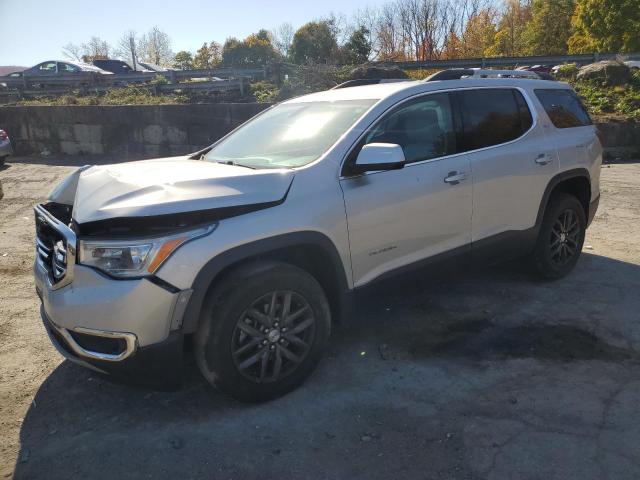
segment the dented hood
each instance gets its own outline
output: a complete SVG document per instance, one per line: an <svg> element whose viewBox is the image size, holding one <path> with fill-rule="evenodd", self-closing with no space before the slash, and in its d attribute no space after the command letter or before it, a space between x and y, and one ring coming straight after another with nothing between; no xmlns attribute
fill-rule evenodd
<svg viewBox="0 0 640 480"><path fill-rule="evenodd" d="M285 197L295 173L287 169L269 170L255 170L239 166L227 165L198 160L191 160L186 157L169 158L91 167L79 173L73 209L73 218L79 224L124 217L148 217L233 207L244 207L281 201Z"/></svg>

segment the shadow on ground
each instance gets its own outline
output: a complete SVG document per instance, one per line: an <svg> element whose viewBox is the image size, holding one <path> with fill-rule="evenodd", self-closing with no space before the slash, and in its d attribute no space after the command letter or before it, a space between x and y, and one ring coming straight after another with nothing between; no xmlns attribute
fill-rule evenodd
<svg viewBox="0 0 640 480"><path fill-rule="evenodd" d="M593 425L612 408L608 395L619 391L630 378L640 378L637 350L640 333L638 322L640 266L585 253L574 274L554 283L536 282L519 266L508 265L441 281L416 277L390 283L360 299L359 312L350 324L336 328L327 357L309 381L293 394L264 405L243 405L211 389L200 378L193 363L185 364L186 383L180 392L162 393L112 383L65 361L42 383L21 428L21 449L14 478L103 478L149 476L232 478L490 478L494 468L505 478L524 477L540 462L550 462L548 478L604 478L620 470L620 461L599 451L598 429L614 428L614 424ZM484 436L496 436L483 451L470 432L480 421L490 422ZM528 438L521 447L515 445L502 464L496 458L515 432ZM638 478L637 459L624 473L617 478ZM620 438L622 444L640 442L638 429ZM591 455L600 463L593 476L580 465L589 465ZM538 435L542 432L562 432L563 438ZM545 453L550 444L568 453ZM580 443L593 436L594 445ZM571 457L574 448L583 453Z"/></svg>

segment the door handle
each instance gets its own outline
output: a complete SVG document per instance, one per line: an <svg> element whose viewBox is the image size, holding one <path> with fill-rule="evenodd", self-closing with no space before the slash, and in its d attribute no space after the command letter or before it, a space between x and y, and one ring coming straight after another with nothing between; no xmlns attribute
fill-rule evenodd
<svg viewBox="0 0 640 480"><path fill-rule="evenodd" d="M444 182L451 185L456 185L460 183L462 181L466 179L466 173L464 172L450 171L452 172L449 172L447 177L444 178Z"/></svg>
<svg viewBox="0 0 640 480"><path fill-rule="evenodd" d="M539 165L545 165L549 164L552 160L552 159L551 155L542 153L535 158L535 163Z"/></svg>

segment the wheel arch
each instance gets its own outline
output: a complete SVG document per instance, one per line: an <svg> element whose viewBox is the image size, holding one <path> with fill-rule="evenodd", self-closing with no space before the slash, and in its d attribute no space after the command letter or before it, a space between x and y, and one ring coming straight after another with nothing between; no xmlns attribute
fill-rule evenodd
<svg viewBox="0 0 640 480"><path fill-rule="evenodd" d="M350 292L345 267L334 243L323 233L311 231L305 231L284 234L244 244L230 249L212 258L201 268L192 285L193 291L184 315L183 333L192 333L197 330L203 305L208 294L223 277L238 268L258 268L266 262L279 261L292 264L310 273L322 285L330 304L333 319L343 319L350 309Z"/></svg>
<svg viewBox="0 0 640 480"><path fill-rule="evenodd" d="M548 184L543 195L536 220L536 230L539 230L549 201L553 194L559 192L568 193L577 197L584 209L585 215L588 219L591 197L591 180L589 172L586 168L577 168L562 172L553 177Z"/></svg>

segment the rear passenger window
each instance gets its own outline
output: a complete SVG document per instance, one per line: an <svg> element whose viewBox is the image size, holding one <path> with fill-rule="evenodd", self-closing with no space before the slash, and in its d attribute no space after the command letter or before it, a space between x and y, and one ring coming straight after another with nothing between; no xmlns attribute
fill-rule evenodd
<svg viewBox="0 0 640 480"><path fill-rule="evenodd" d="M508 142L517 138L524 134L532 126L532 116L526 102L518 90L512 89L480 89L476 90L463 90L458 93L462 112L465 150L472 150Z"/></svg>
<svg viewBox="0 0 640 480"><path fill-rule="evenodd" d="M568 128L584 126L593 124L590 117L574 91L565 89L536 89L535 93L553 124L556 128Z"/></svg>
<svg viewBox="0 0 640 480"><path fill-rule="evenodd" d="M444 93L426 95L403 104L383 118L366 137L364 144L375 143L389 143L401 145L407 162L415 162L440 157L456 152L455 133L449 95Z"/></svg>

